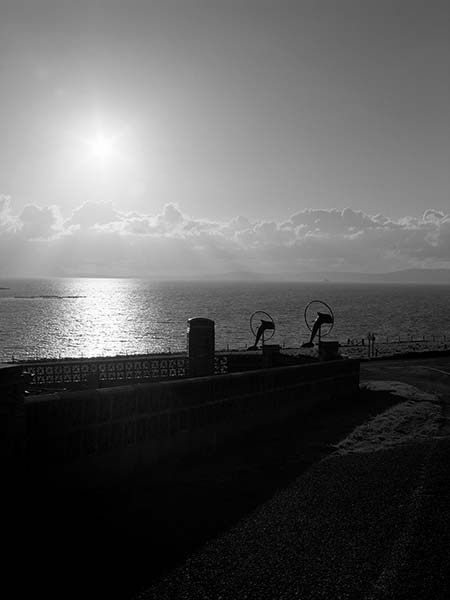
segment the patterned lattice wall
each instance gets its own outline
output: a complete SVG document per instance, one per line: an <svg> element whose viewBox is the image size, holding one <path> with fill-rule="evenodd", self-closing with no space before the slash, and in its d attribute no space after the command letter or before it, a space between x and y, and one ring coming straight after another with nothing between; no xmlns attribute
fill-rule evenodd
<svg viewBox="0 0 450 600"><path fill-rule="evenodd" d="M69 387L70 388L114 385L150 381L157 381L188 377L188 357L184 355L173 355L169 357L165 356L116 358L95 360L90 359L75 361L70 360L31 362L23 365L24 372L30 376L30 387L59 388ZM224 355L215 355L215 374L224 374L228 372L228 357Z"/></svg>

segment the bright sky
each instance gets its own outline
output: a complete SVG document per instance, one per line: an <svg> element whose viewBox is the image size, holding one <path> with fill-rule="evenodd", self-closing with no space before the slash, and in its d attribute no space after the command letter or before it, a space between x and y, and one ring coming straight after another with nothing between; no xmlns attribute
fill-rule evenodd
<svg viewBox="0 0 450 600"><path fill-rule="evenodd" d="M450 2L444 0L82 0L0 0L0 79L2 86L0 121L0 194L9 199L9 220L28 206L56 207L60 219L69 219L86 203L110 203L123 214L160 215L174 203L188 219L228 222L241 215L251 221L280 223L305 210L349 208L374 217L380 213L389 219L419 218L430 208L445 216L450 207Z"/></svg>

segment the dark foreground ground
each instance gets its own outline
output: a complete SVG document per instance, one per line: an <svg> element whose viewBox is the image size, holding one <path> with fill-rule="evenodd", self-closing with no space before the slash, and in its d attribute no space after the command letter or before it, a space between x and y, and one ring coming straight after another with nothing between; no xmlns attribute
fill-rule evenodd
<svg viewBox="0 0 450 600"><path fill-rule="evenodd" d="M376 451L343 455L332 455L318 462L224 535L213 541L141 596L142 600L177 599L306 599L311 600L338 598L377 600L392 599L443 600L450 597L450 394L450 362L448 358L431 362L423 359L364 365L362 371L363 379L379 379L400 381L436 395L438 416L436 432L428 438Z"/></svg>
<svg viewBox="0 0 450 600"><path fill-rule="evenodd" d="M141 597L146 600L189 599L233 600L239 598L263 600L282 599L312 600L341 598L356 599L445 599L450 597L450 512L448 488L450 481L448 463L450 447L448 438L435 444L426 443L363 455L357 454L331 458L316 465L224 536L213 542Z"/></svg>
<svg viewBox="0 0 450 600"><path fill-rule="evenodd" d="M167 466L159 471L139 473L120 490L98 490L94 493L70 496L35 481L16 500L14 492L4 512L7 523L5 572L13 585L5 597L88 598L128 599L138 596L145 598L230 598L448 598L449 534L449 438L371 454L330 457L334 445L358 425L402 400L385 392L369 392L362 389L359 399L322 407L320 411L276 429L251 436L235 447L223 449L200 463ZM409 362L406 370L393 364L372 363L362 366L362 378L374 379L399 377L408 370L416 385L419 366ZM433 386L443 399L447 395L446 364L425 362L423 385Z"/></svg>

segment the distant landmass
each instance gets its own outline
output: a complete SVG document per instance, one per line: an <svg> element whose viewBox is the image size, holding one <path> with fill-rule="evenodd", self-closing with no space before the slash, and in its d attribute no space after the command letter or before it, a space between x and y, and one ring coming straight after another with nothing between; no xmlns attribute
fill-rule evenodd
<svg viewBox="0 0 450 600"><path fill-rule="evenodd" d="M407 269L392 272L382 273L327 272L318 274L318 280L332 282L387 283L410 284L445 284L450 285L450 269Z"/></svg>
<svg viewBox="0 0 450 600"><path fill-rule="evenodd" d="M379 273L342 272L334 271L319 272L283 273L269 274L247 271L240 271L208 276L209 279L228 281L245 281L249 282L264 281L286 281L336 283L384 283L450 285L450 269L408 269L391 272Z"/></svg>
<svg viewBox="0 0 450 600"><path fill-rule="evenodd" d="M337 283L419 284L436 285L450 285L450 269L407 269L390 272L380 273L373 273L333 271L296 272L282 271L267 273L247 270L213 273L209 272L201 273L188 272L182 273L148 273L144 272L127 274L115 272L96 274L82 272L58 274L57 277L82 278L138 278L151 279L157 281L184 281L249 282L305 282L330 284ZM0 291L7 291L8 287L0 287ZM42 274L41 279L49 276Z"/></svg>

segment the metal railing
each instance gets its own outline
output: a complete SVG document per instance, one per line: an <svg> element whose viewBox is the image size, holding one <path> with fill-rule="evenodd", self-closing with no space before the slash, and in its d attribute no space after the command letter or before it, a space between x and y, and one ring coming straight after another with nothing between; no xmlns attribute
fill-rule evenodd
<svg viewBox="0 0 450 600"><path fill-rule="evenodd" d="M444 351L450 349L450 335L446 334L427 336L410 334L404 335L379 336L375 334L365 337L367 338L350 339L340 345L342 351L349 356L357 358L362 357L375 358L381 356L393 356L400 354L429 351Z"/></svg>

